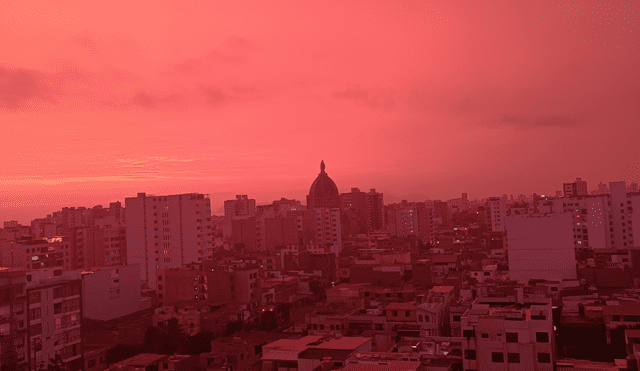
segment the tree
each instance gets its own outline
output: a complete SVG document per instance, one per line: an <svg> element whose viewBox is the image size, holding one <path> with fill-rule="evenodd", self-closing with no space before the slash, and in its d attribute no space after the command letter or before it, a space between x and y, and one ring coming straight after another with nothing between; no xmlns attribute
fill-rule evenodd
<svg viewBox="0 0 640 371"><path fill-rule="evenodd" d="M177 318L170 318L167 322L167 326L162 329L163 337L164 337L162 349L162 353L170 355L177 352L183 348L188 337L182 330L180 326Z"/></svg>
<svg viewBox="0 0 640 371"><path fill-rule="evenodd" d="M134 356L140 354L142 351L141 347L132 346L132 345L121 344L117 344L112 348L108 350L105 357L107 364L111 364L119 362Z"/></svg>
<svg viewBox="0 0 640 371"><path fill-rule="evenodd" d="M66 367L63 361L61 356L57 353L54 358L50 358L47 367L47 371L65 371Z"/></svg>
<svg viewBox="0 0 640 371"><path fill-rule="evenodd" d="M144 346L145 352L152 353L161 353L164 341L164 337L161 331L156 327L150 326L145 333Z"/></svg>
<svg viewBox="0 0 640 371"><path fill-rule="evenodd" d="M208 332L199 332L193 336L188 338L186 349L186 354L198 354L207 353L211 352L211 341L216 338L215 334Z"/></svg>
<svg viewBox="0 0 640 371"><path fill-rule="evenodd" d="M243 321L230 321L232 322L228 322L226 328L224 336L230 336L242 330L243 328Z"/></svg>

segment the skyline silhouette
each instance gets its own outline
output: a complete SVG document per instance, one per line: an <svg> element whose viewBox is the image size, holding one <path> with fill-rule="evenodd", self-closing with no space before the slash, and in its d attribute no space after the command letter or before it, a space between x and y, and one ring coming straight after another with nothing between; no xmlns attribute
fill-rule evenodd
<svg viewBox="0 0 640 371"><path fill-rule="evenodd" d="M637 33L635 4L619 1L597 11L598 2L552 4L541 0L519 4L501 0L480 4L458 4L440 0L411 2L371 1L312 3L256 3L249 9L234 3L209 2L182 4L112 2L108 5L63 1L55 6L4 2L0 7L4 32L0 40L6 48L0 66L0 150L5 160L0 164L0 213L4 219L12 207L28 208L40 203L100 205L142 191L160 194L192 192L227 195L246 193L266 201L283 197L303 199L316 162L325 159L342 191L351 187L374 188L399 197L421 193L432 199L450 199L465 191L477 198L513 193L554 192L559 184L580 176L592 184L617 180L632 168L640 107L639 42L630 35ZM614 24L600 35L595 14Z"/></svg>

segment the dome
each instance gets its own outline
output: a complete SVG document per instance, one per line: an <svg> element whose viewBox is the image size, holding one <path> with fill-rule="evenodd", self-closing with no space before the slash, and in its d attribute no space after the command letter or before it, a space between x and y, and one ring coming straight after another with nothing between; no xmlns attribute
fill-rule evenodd
<svg viewBox="0 0 640 371"><path fill-rule="evenodd" d="M323 160L320 166L321 172L311 185L309 193L307 197L307 208L322 207L328 207L335 208L339 207L339 192L337 187L333 180L328 175L325 171L325 166Z"/></svg>

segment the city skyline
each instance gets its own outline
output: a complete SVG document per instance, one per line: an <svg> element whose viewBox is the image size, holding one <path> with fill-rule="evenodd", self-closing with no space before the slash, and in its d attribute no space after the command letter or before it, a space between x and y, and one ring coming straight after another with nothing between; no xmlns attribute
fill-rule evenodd
<svg viewBox="0 0 640 371"><path fill-rule="evenodd" d="M293 2L255 3L251 9L230 3L171 4L112 2L108 6L65 1L53 8L45 4L2 3L2 23L7 31L0 38L6 49L0 65L0 113L3 162L0 166L0 216L4 219L29 218L34 207L105 204L143 192L159 194L198 192L219 196L219 203L236 194L251 194L262 203L282 197L303 199L322 159L343 193L354 187L376 190L399 198L420 194L432 199L451 199L466 191L472 198L555 192L562 183L581 177L593 188L597 183L621 180L638 183L637 156L633 154L640 108L640 72L634 67L639 55L635 5L626 2L573 4L537 2L516 5L505 0L463 5L438 0L395 3L387 1L311 4Z"/></svg>
<svg viewBox="0 0 640 371"><path fill-rule="evenodd" d="M134 197L138 193L146 193L150 195L162 196L169 195L169 193L136 191L132 190L128 193L122 194L120 198L108 199L103 195L86 198L74 198L72 193L55 204L44 204L31 207L27 206L8 208L0 208L0 221L17 221L23 225L29 225L32 219L43 218L64 207L84 207L88 209L97 206L108 207L110 203L119 202L124 205L126 198ZM239 192L220 192L211 194L194 189L184 192L176 192L176 194L187 194L196 193L205 194L211 201L211 214L215 216L225 216L224 201L233 200L238 194L245 194L256 201L256 205L269 205L274 201L283 199L297 200L306 206L306 196L309 192L309 188L301 190L288 192L282 191L275 191L268 193L258 191L253 193ZM384 195L384 204L393 204L406 200L410 202L443 201L458 199L461 194L468 194L468 192L451 193L452 197L430 197L424 192L417 192L412 194L398 195L390 194L376 187L342 187L338 184L339 193L347 193L355 188L366 192L373 189ZM527 193L517 192L494 194L490 194L484 197L476 197L472 194L469 198L470 201L481 201L493 197L502 197L506 195L509 200L512 196L514 201L518 201L518 196L523 195L529 198L533 193L548 197L556 197L557 192L562 192L562 185L576 181L568 179L557 186L555 190L548 192L539 192ZM589 195L599 191L599 184L593 184L587 181L587 190ZM86 202L91 199L106 201L96 203ZM610 182L600 182L608 187ZM627 182L627 187L630 187L632 183ZM10 197L5 203L11 202ZM296 197L291 196L293 193ZM312 180L308 179L308 183Z"/></svg>

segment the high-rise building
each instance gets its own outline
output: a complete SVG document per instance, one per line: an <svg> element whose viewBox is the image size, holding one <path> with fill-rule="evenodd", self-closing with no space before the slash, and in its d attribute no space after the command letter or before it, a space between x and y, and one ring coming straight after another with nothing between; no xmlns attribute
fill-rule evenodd
<svg viewBox="0 0 640 371"><path fill-rule="evenodd" d="M451 220L451 211L447 202L439 200L435 200L433 203L433 211L434 217L440 221L438 223L443 225L448 226Z"/></svg>
<svg viewBox="0 0 640 371"><path fill-rule="evenodd" d="M24 271L13 271L9 269L2 269L0 272L0 369L5 370L14 370L23 371L27 369L28 361L27 351L26 326L27 315L26 306L26 279Z"/></svg>
<svg viewBox="0 0 640 371"><path fill-rule="evenodd" d="M284 217L264 218L264 231L261 249L271 251L275 250L275 246L291 245L299 243L296 217L292 216L290 217Z"/></svg>
<svg viewBox="0 0 640 371"><path fill-rule="evenodd" d="M82 294L82 284L79 271L63 272L61 267L28 272L27 277L27 355L31 369L35 369L41 363L47 364L49 360L59 354L67 370L74 371L83 369L83 350L81 342Z"/></svg>
<svg viewBox="0 0 640 371"><path fill-rule="evenodd" d="M342 238L341 213L339 209L321 208L316 208L305 211L302 223L303 235L304 244L325 246L329 246L329 250L337 257L342 250Z"/></svg>
<svg viewBox="0 0 640 371"><path fill-rule="evenodd" d="M506 198L504 197L492 197L487 200L486 206L487 218L487 224L489 232L504 232L505 230L504 222L507 215Z"/></svg>
<svg viewBox="0 0 640 371"><path fill-rule="evenodd" d="M634 241L637 245L638 241L635 237L632 229L635 224L633 220L639 218L633 212L633 205L638 205L640 196L632 193L627 194L626 189L626 182L622 181L609 183L610 193L610 201L609 214L610 218L611 248L618 249L625 249L634 247Z"/></svg>
<svg viewBox="0 0 640 371"><path fill-rule="evenodd" d="M43 238L21 237L15 240L4 240L0 241L0 266L26 270L54 267L63 267L66 269L71 269L71 252L69 240L66 236L58 236Z"/></svg>
<svg viewBox="0 0 640 371"><path fill-rule="evenodd" d="M255 199L249 199L247 195L236 195L236 200L228 200L224 202L225 217L229 219L244 219L256 216L256 203Z"/></svg>
<svg viewBox="0 0 640 371"><path fill-rule="evenodd" d="M82 227L59 227L59 234L68 238L70 246L70 263L66 269L78 269L105 265L105 253L104 230L94 226L84 226Z"/></svg>
<svg viewBox="0 0 640 371"><path fill-rule="evenodd" d="M577 178L575 182L571 183L563 183L563 192L565 197L569 196L578 195L588 195L587 186L587 182L582 180L581 178Z"/></svg>
<svg viewBox="0 0 640 371"><path fill-rule="evenodd" d="M366 195L368 207L368 224L370 232L378 231L384 228L385 222L384 216L385 216L384 208L383 193L378 193L374 187Z"/></svg>
<svg viewBox="0 0 640 371"><path fill-rule="evenodd" d="M433 211L423 202L408 202L404 199L400 204L387 205L387 228L391 236L403 237L414 236L418 237L423 243L428 243L432 242L433 218Z"/></svg>
<svg viewBox="0 0 640 371"><path fill-rule="evenodd" d="M238 248L241 246L244 251L254 251L258 250L258 240L259 220L255 217L251 217L246 219L236 219L231 221L231 240L234 247Z"/></svg>
<svg viewBox="0 0 640 371"><path fill-rule="evenodd" d="M362 192L357 188L352 188L350 193L344 193L340 194L341 209L345 211L349 210L350 219L350 227L348 231L342 231L346 234L354 236L358 234L366 234L370 231L369 222L370 217L368 200L366 192Z"/></svg>
<svg viewBox="0 0 640 371"><path fill-rule="evenodd" d="M506 218L506 228L508 244L509 275L511 279L526 284L532 279L559 280L576 278L576 263L573 236L573 219L570 213L551 214L515 215Z"/></svg>
<svg viewBox="0 0 640 371"><path fill-rule="evenodd" d="M147 282L149 288L156 289L156 270L164 268L177 268L185 264L199 262L211 257L213 252L213 238L210 201L207 195L197 193L165 196L148 196L144 193L139 193L137 197L125 199L126 210L127 264L139 264L141 280Z"/></svg>

